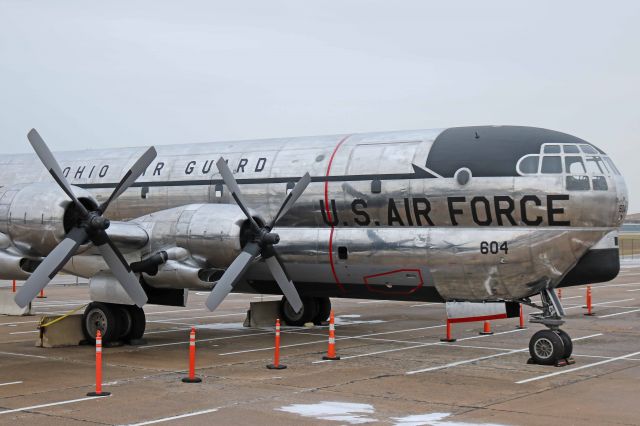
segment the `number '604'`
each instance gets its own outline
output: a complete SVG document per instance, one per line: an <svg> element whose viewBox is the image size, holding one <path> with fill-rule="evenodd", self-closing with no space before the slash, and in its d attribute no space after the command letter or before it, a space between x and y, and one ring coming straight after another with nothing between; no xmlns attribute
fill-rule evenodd
<svg viewBox="0 0 640 426"><path fill-rule="evenodd" d="M508 244L505 240L505 242L490 241L492 242L482 241L480 247L480 252L483 254L497 254L502 251L504 254L508 254Z"/></svg>

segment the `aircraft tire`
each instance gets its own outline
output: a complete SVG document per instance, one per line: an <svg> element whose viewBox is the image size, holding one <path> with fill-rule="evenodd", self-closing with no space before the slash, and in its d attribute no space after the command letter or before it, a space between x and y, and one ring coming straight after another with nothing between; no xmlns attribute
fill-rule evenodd
<svg viewBox="0 0 640 426"><path fill-rule="evenodd" d="M281 312L283 320L289 325L294 326L303 326L305 323L312 322L318 313L318 304L316 299L308 297L302 298L303 306L302 311L296 314L284 296L281 302Z"/></svg>
<svg viewBox="0 0 640 426"><path fill-rule="evenodd" d="M100 329L103 343L108 343L117 339L119 330L118 322L118 318L113 305L100 302L91 302L85 309L82 320L82 325L83 333L87 341L91 343L95 343L96 331Z"/></svg>
<svg viewBox="0 0 640 426"><path fill-rule="evenodd" d="M144 333L146 326L146 317L143 309L135 305L128 305L126 307L129 312L131 316L132 322L131 329L128 335L123 337L126 340L134 340L141 339Z"/></svg>
<svg viewBox="0 0 640 426"><path fill-rule="evenodd" d="M543 365L555 365L557 361L563 357L565 350L563 340L556 332L549 330L542 330L535 333L530 340L529 349L531 357L536 364Z"/></svg>
<svg viewBox="0 0 640 426"><path fill-rule="evenodd" d="M326 297L320 297L316 298L318 307L318 312L313 322L317 325L321 324L321 323L329 321L330 312L332 307L330 298Z"/></svg>
<svg viewBox="0 0 640 426"><path fill-rule="evenodd" d="M132 329L133 322L131 314L128 309L126 305L113 305L116 314L118 325L118 339L126 340Z"/></svg>
<svg viewBox="0 0 640 426"><path fill-rule="evenodd" d="M573 347L572 339L571 338L564 330L558 329L556 332L561 338L563 342L564 346L564 353L562 357L562 358L566 359L570 357L572 353Z"/></svg>

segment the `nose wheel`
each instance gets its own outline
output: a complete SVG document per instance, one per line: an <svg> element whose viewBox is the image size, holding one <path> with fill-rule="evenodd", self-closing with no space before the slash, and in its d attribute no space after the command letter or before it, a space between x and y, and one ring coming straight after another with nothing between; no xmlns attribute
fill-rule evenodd
<svg viewBox="0 0 640 426"><path fill-rule="evenodd" d="M533 303L528 299L520 302L541 310L541 313L534 314L530 320L533 323L539 323L547 327L549 330L541 330L535 333L532 337L529 344L529 350L531 358L528 363L542 365L547 365L564 366L575 362L571 357L573 349L573 344L570 336L563 330L559 328L565 322L562 318L565 314L560 301L554 291L549 289L544 289L541 293L542 306Z"/></svg>
<svg viewBox="0 0 640 426"><path fill-rule="evenodd" d="M568 334L562 330L558 329L556 330L542 330L535 333L532 337L529 344L529 350L531 357L532 363L543 365L557 365L570 359L572 351L572 342Z"/></svg>

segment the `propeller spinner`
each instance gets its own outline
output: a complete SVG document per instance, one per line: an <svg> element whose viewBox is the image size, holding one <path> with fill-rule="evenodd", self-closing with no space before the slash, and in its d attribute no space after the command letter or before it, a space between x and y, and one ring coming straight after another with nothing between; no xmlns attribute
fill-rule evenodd
<svg viewBox="0 0 640 426"><path fill-rule="evenodd" d="M110 225L109 220L103 216L110 204L137 180L155 158L157 154L154 148L150 147L136 162L122 178L107 201L94 210L88 210L77 198L54 156L36 130L32 129L28 134L28 139L36 153L54 179L73 202L79 213L80 218L76 225L68 232L64 240L51 251L19 290L15 298L16 303L22 307L28 305L62 268L76 252L81 245L91 242L98 248L105 261L126 292L136 304L141 307L146 303L147 297L138 280L119 250L113 243L105 231Z"/></svg>
<svg viewBox="0 0 640 426"><path fill-rule="evenodd" d="M279 234L271 232L278 220L288 212L310 183L311 179L308 172L300 179L286 197L278 212L267 226L260 226L250 214L237 183L232 173L224 159L220 158L216 164L221 175L234 200L247 217L251 225L252 239L244 246L243 250L227 269L214 287L206 302L207 308L212 311L216 309L246 272L250 265L258 256L262 257L285 297L295 312L299 312L303 305L299 295L293 283L287 275L278 257L274 247L280 240Z"/></svg>

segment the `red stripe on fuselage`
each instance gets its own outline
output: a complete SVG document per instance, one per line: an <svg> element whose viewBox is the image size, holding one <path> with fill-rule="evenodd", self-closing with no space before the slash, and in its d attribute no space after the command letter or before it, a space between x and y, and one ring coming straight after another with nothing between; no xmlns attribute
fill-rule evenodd
<svg viewBox="0 0 640 426"><path fill-rule="evenodd" d="M467 317L459 318L455 318L447 319L451 323L457 323L476 322L493 320L502 319L507 319L508 317L506 313L504 314L498 314L483 316Z"/></svg>
<svg viewBox="0 0 640 426"><path fill-rule="evenodd" d="M333 238L335 226L331 225L329 240L329 245L328 249L329 253L329 258L332 274L336 283L343 293L344 289L336 273L333 257ZM329 223L333 223L332 212L329 202L328 190L329 181L325 180L324 192L325 204L325 209ZM328 163L326 174L328 178L330 175L331 169L334 158L338 150L341 146L351 135L348 135L341 139L334 149Z"/></svg>

